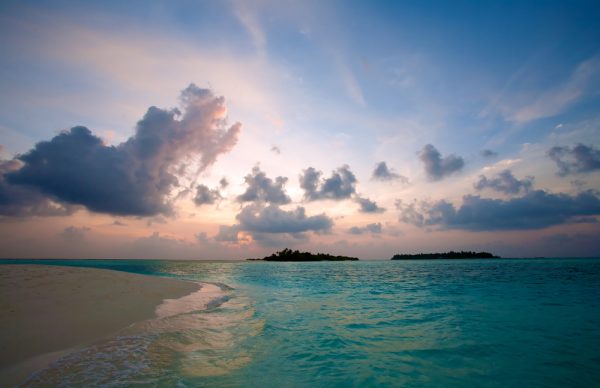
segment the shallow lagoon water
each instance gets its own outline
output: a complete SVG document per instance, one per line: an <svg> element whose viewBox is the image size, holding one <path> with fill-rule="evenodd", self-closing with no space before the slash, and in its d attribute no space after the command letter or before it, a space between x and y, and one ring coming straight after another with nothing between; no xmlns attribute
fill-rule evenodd
<svg viewBox="0 0 600 388"><path fill-rule="evenodd" d="M465 386L598 386L600 382L600 259L501 259L497 260L458 260L290 263L247 262L199 262L131 260L23 261L18 262L84 266L179 278L208 283L205 289L213 292L211 303L202 302L202 308L172 309L153 320L139 323L112 338L72 354L32 378L26 385L39 386L49 382L66 386L87 386L97 384L112 386L146 385L163 386Z"/></svg>

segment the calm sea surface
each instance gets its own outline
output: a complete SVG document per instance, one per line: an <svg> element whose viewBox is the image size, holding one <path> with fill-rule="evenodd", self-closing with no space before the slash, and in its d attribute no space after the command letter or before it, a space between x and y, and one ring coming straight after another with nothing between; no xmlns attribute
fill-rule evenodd
<svg viewBox="0 0 600 388"><path fill-rule="evenodd" d="M600 259L504 259L488 260L279 263L256 262L222 263L130 260L18 261L115 269L137 273L180 278L208 283L202 292L170 307L164 316L129 327L117 336L71 354L29 380L26 386L60 385L65 386L132 386L139 385L188 387L205 386L296 386L300 387L369 386L555 386L600 386Z"/></svg>

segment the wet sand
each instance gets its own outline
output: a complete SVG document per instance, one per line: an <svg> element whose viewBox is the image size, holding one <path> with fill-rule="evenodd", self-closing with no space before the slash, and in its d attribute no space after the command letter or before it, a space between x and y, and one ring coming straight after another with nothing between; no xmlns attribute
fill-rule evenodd
<svg viewBox="0 0 600 388"><path fill-rule="evenodd" d="M191 282L98 269L37 265L0 265L0 386L11 386L24 380L33 372L46 366L70 350L110 335L136 322L155 317L156 309L164 299L177 299L198 290L201 286Z"/></svg>

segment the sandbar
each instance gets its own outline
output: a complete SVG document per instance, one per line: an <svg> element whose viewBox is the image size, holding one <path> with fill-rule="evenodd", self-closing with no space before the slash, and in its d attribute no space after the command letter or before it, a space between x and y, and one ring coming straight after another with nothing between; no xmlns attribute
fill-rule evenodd
<svg viewBox="0 0 600 388"><path fill-rule="evenodd" d="M0 265L0 386L11 386L22 381L35 371L46 366L70 350L91 343L115 333L131 324L155 317L155 309L165 299L176 299L196 291L202 286L192 282L99 269L40 265L18 265Z"/></svg>

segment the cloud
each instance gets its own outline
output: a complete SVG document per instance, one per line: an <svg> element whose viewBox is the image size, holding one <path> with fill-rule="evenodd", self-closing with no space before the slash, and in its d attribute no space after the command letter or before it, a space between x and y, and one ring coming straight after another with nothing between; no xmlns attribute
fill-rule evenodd
<svg viewBox="0 0 600 388"><path fill-rule="evenodd" d="M167 218L166 218L161 215L157 215L157 216L150 217L146 219L146 225L147 227L151 227L155 224L157 224L166 225L168 222Z"/></svg>
<svg viewBox="0 0 600 388"><path fill-rule="evenodd" d="M557 174L560 176L564 176L572 174L594 172L592 171L600 170L600 150L594 148L592 145L588 146L580 143L572 148L568 147L561 147L557 146L552 148L548 151L548 155L557 165L559 169Z"/></svg>
<svg viewBox="0 0 600 388"><path fill-rule="evenodd" d="M542 247L549 250L550 254L555 257L598 257L600 254L600 241L596 234L579 233L571 234L560 233L542 237L539 242Z"/></svg>
<svg viewBox="0 0 600 388"><path fill-rule="evenodd" d="M60 236L68 242L78 243L84 241L86 235L91 229L87 227L81 227L69 226L62 231Z"/></svg>
<svg viewBox="0 0 600 388"><path fill-rule="evenodd" d="M238 225L229 226L225 225L220 225L219 230L216 236L214 237L215 241L222 242L238 242L238 233L241 231Z"/></svg>
<svg viewBox="0 0 600 388"><path fill-rule="evenodd" d="M206 232L200 232L195 235L195 237L197 242L202 245L210 243L210 241Z"/></svg>
<svg viewBox="0 0 600 388"><path fill-rule="evenodd" d="M166 110L151 106L137 125L135 134L126 141L116 146L107 146L87 128L80 126L75 127L56 136L51 140L38 143L33 149L16 159L23 164L20 169L4 174L10 184L31 188L51 199L69 204L83 205L91 211L119 215L147 216L172 213L172 205L168 195L179 184L175 172L179 162L200 155L199 162L200 171L213 164L218 156L229 151L236 144L242 124L237 123L227 128L225 120L226 110L223 97L215 97L210 90L199 88L193 84L181 92L180 100L183 112L178 109Z"/></svg>
<svg viewBox="0 0 600 388"><path fill-rule="evenodd" d="M265 173L261 171L259 167L254 167L251 173L244 178L247 185L246 191L236 198L240 202L257 202L255 201L266 202L276 204L286 204L291 201L290 197L285 193L284 186L289 178L280 176L273 180L267 177Z"/></svg>
<svg viewBox="0 0 600 388"><path fill-rule="evenodd" d="M236 216L241 230L253 233L287 233L291 234L300 233L311 231L318 232L328 232L331 228L334 222L324 214L307 217L304 207L297 207L295 210L287 211L281 209L275 205L270 205L265 207L258 205L248 205Z"/></svg>
<svg viewBox="0 0 600 388"><path fill-rule="evenodd" d="M274 153L278 155L282 153L281 152L280 148L276 146L272 146L270 150Z"/></svg>
<svg viewBox="0 0 600 388"><path fill-rule="evenodd" d="M210 189L206 186L201 184L196 187L196 194L193 200L196 205L199 206L206 204L213 204L217 201L222 198L218 189Z"/></svg>
<svg viewBox="0 0 600 388"><path fill-rule="evenodd" d="M253 239L259 244L264 247L268 247L272 248L279 247L286 247L293 246L299 243L307 242L309 239L306 233L284 234L258 233L256 232L251 234Z"/></svg>
<svg viewBox="0 0 600 388"><path fill-rule="evenodd" d="M72 214L78 207L66 204L58 203L45 196L34 189L26 186L21 186L12 184L6 181L6 174L16 171L23 165L19 160L0 160L0 215L25 217L28 216L62 216Z"/></svg>
<svg viewBox="0 0 600 388"><path fill-rule="evenodd" d="M224 177L219 181L219 185L221 189L224 189L228 187L229 185L229 184L228 180Z"/></svg>
<svg viewBox="0 0 600 388"><path fill-rule="evenodd" d="M587 191L574 196L566 194L554 194L541 190L537 190L528 193L521 197L506 200L482 198L478 196L464 195L462 205L457 208L452 204L444 200L432 203L424 201L405 204L401 201L397 201L396 205L400 213L400 221L421 227L438 226L444 229L456 229L474 231L512 230L540 229L551 226L572 222L596 222L594 217L600 214L600 199L594 191Z"/></svg>
<svg viewBox="0 0 600 388"><path fill-rule="evenodd" d="M296 241L308 239L307 232L326 233L330 231L333 225L333 220L324 214L312 216L307 216L304 207L298 207L294 210L287 211L274 204L266 205L258 203L245 206L236 217L238 224L229 226L221 225L215 239L216 241L225 242L239 242L243 232L250 235L253 240L264 246L277 246Z"/></svg>
<svg viewBox="0 0 600 388"><path fill-rule="evenodd" d="M322 172L310 167L303 171L300 177L300 186L305 192L304 196L306 200L312 201L316 200L327 199L339 200L349 198L356 193L356 186L357 180L354 174L350 171L349 166L345 165L333 171L331 177L321 180Z"/></svg>
<svg viewBox="0 0 600 388"><path fill-rule="evenodd" d="M377 234L381 234L382 230L382 224L380 223L370 223L372 224L368 224L363 227L351 227L348 231L348 233L356 235L359 235L367 233Z"/></svg>
<svg viewBox="0 0 600 388"><path fill-rule="evenodd" d="M585 186L587 185L587 181L580 179L572 179L570 183L576 190L580 192L585 190Z"/></svg>
<svg viewBox="0 0 600 388"><path fill-rule="evenodd" d="M525 177L523 180L519 180L513 176L510 170L506 169L501 172L493 179L489 179L484 175L480 175L478 180L474 185L475 189L482 190L487 188L495 190L502 193L515 195L521 192L526 193L530 191L533 185L534 177L530 176Z"/></svg>
<svg viewBox="0 0 600 388"><path fill-rule="evenodd" d="M494 151L487 149L485 149L480 152L480 155L485 158L493 158L498 156L498 153Z"/></svg>
<svg viewBox="0 0 600 388"><path fill-rule="evenodd" d="M194 258L198 256L198 251L195 245L185 241L184 239L170 236L162 235L158 232L154 232L148 236L138 238L131 242L127 256L131 256L157 259L174 258Z"/></svg>
<svg viewBox="0 0 600 388"><path fill-rule="evenodd" d="M595 93L600 82L600 56L596 56L580 63L570 76L568 80L552 90L548 90L539 94L531 104L521 106L509 115L509 120L519 123L523 123L542 118L555 116L580 99L587 94L591 93Z"/></svg>
<svg viewBox="0 0 600 388"><path fill-rule="evenodd" d="M220 190L224 190L230 184L224 176L219 182L219 187L214 189L209 188L205 185L201 184L196 187L196 194L193 199L194 203L198 206L206 205L211 205L222 199L223 199Z"/></svg>
<svg viewBox="0 0 600 388"><path fill-rule="evenodd" d="M406 185L408 182L408 178L398 174L389 169L385 161L382 161L377 164L372 174L372 180L383 181L399 180Z"/></svg>
<svg viewBox="0 0 600 388"><path fill-rule="evenodd" d="M114 220L112 224L110 225L117 226L127 226L127 224L122 222L118 220Z"/></svg>
<svg viewBox="0 0 600 388"><path fill-rule="evenodd" d="M360 206L360 212L365 213L381 213L385 211L387 209L379 207L376 202L369 200L371 199L358 197L356 199L357 202Z"/></svg>
<svg viewBox="0 0 600 388"><path fill-rule="evenodd" d="M266 35L260 23L256 14L251 7L246 6L244 1L239 1L235 3L234 11L235 15L247 31L250 36L255 47L259 55L264 55L266 47Z"/></svg>
<svg viewBox="0 0 600 388"><path fill-rule="evenodd" d="M362 107L367 106L366 101L360 85L356 77L350 67L339 58L337 66L337 73L341 76L341 80L348 96L356 103Z"/></svg>
<svg viewBox="0 0 600 388"><path fill-rule="evenodd" d="M432 144L426 144L419 153L419 157L423 163L428 177L432 180L437 181L451 174L459 171L463 168L464 164L463 158L455 155L449 155L443 158L437 149Z"/></svg>

